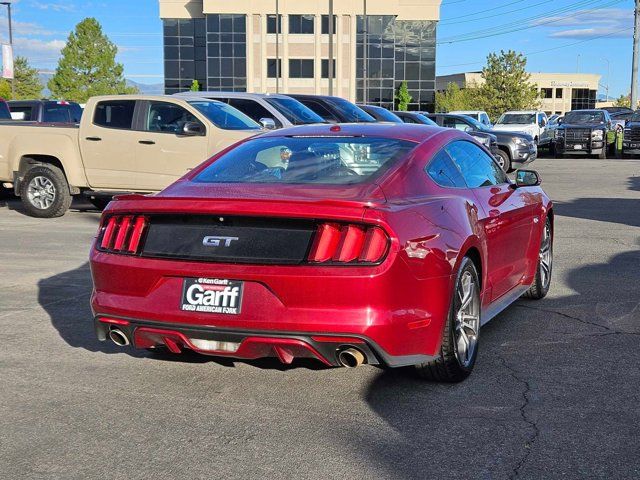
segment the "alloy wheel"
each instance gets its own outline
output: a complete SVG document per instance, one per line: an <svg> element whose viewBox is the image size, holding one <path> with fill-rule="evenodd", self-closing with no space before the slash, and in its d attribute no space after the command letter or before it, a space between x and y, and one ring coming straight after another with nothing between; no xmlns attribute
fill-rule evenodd
<svg viewBox="0 0 640 480"><path fill-rule="evenodd" d="M473 360L478 341L480 325L480 300L478 287L474 277L471 272L465 271L459 281L456 290L459 302L459 306L455 316L455 321L454 338L456 347L455 351L457 359L461 366L468 367Z"/></svg>
<svg viewBox="0 0 640 480"><path fill-rule="evenodd" d="M42 210L49 209L55 200L56 194L56 190L54 185L51 180L44 176L35 176L29 183L27 190L27 195L30 203L37 208Z"/></svg>
<svg viewBox="0 0 640 480"><path fill-rule="evenodd" d="M550 282L553 256L552 257L551 236L551 228L548 222L544 230L539 255L539 260L540 278L543 288L548 288Z"/></svg>

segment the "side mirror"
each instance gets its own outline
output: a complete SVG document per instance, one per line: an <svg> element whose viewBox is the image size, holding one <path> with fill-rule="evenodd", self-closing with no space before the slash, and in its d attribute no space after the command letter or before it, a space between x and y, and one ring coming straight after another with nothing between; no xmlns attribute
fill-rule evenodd
<svg viewBox="0 0 640 480"><path fill-rule="evenodd" d="M264 130L274 130L276 129L276 125L274 119L270 118L260 118L259 122Z"/></svg>
<svg viewBox="0 0 640 480"><path fill-rule="evenodd" d="M205 131L204 127L201 123L197 122L190 121L184 123L182 130L182 135L189 136L201 136L205 135Z"/></svg>
<svg viewBox="0 0 640 480"><path fill-rule="evenodd" d="M536 171L532 170L517 170L516 174L515 185L517 187L530 187L537 186L541 184L541 179L539 175Z"/></svg>
<svg viewBox="0 0 640 480"><path fill-rule="evenodd" d="M563 124L563 117L559 117L556 122L559 125Z"/></svg>
<svg viewBox="0 0 640 480"><path fill-rule="evenodd" d="M472 132L475 130L470 126L465 126L464 129L465 132L470 133L468 132Z"/></svg>

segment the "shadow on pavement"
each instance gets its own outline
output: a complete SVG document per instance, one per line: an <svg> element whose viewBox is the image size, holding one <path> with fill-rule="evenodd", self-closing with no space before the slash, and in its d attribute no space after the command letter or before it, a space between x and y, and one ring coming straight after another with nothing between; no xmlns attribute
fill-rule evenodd
<svg viewBox="0 0 640 480"><path fill-rule="evenodd" d="M581 198L568 202L554 202L554 206L556 215L578 218L615 223L637 227L640 227L640 199L620 198Z"/></svg>
<svg viewBox="0 0 640 480"><path fill-rule="evenodd" d="M300 359L286 366L274 358L268 358L248 361L234 360L197 354L188 350L178 355L160 350L152 352L129 347L121 348L116 346L109 341L103 342L98 341L93 328L93 316L90 303L92 280L88 261L79 268L43 279L38 282L38 302L49 316L52 324L64 341L72 347L108 354L124 354L136 357L148 357L165 361L196 363L212 362L227 367L234 367L236 362L246 363L264 369L286 370L300 368L319 370L327 368L319 362L308 359Z"/></svg>
<svg viewBox="0 0 640 480"><path fill-rule="evenodd" d="M629 177L628 182L629 186L628 187L629 190L638 191L640 191L640 176L631 176L633 177Z"/></svg>

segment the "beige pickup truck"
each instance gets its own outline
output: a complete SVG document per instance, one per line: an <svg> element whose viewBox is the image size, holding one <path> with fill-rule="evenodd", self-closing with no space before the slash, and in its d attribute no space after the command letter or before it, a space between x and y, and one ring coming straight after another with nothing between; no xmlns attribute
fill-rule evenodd
<svg viewBox="0 0 640 480"><path fill-rule="evenodd" d="M114 194L126 192L155 192L164 188L213 154L238 141L261 132L260 125L236 109L224 103L199 97L188 97L137 95L92 97L88 102L79 125L14 122L9 121L0 123L0 182L21 197L24 207L31 216L49 218L63 215L70 206L73 195L86 195L99 208L104 206Z"/></svg>

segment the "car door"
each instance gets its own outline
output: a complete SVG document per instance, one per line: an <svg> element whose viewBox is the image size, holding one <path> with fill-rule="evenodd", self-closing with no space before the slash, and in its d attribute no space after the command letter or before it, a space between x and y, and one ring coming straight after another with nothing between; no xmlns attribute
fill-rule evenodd
<svg viewBox="0 0 640 480"><path fill-rule="evenodd" d="M137 189L143 191L155 191L163 189L207 158L208 141L207 136L207 128L203 122L181 105L168 101L154 101L143 101L140 114L142 125L137 133L136 152L136 161L137 165L136 180ZM183 135L183 127L188 122L195 122L201 125L202 135Z"/></svg>
<svg viewBox="0 0 640 480"><path fill-rule="evenodd" d="M518 285L527 271L527 253L533 228L534 214L536 200L523 189L514 189L506 175L494 160L479 147L468 141L455 141L446 147L447 152L459 168L467 186L474 194L482 211L477 214L486 235L487 249L487 277L492 289L492 301L502 296Z"/></svg>
<svg viewBox="0 0 640 480"><path fill-rule="evenodd" d="M92 119L83 122L79 131L80 137L79 141L82 158L89 185L93 188L111 190L135 190L136 158L136 147L139 133L132 130L136 100L106 100L98 102L95 106Z"/></svg>

